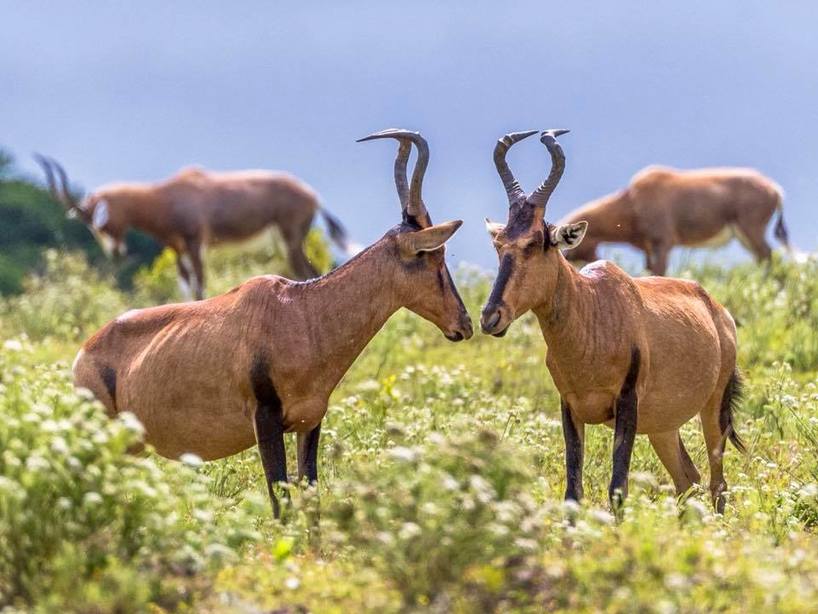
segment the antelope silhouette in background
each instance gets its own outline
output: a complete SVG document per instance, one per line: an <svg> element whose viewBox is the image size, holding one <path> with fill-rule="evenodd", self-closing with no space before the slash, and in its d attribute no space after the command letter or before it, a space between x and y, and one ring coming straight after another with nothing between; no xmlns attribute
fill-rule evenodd
<svg viewBox="0 0 818 614"><path fill-rule="evenodd" d="M571 261L591 262L597 259L597 246L601 243L627 243L645 252L647 269L657 276L666 274L669 251L675 246L698 247L717 247L725 244L735 237L760 261L770 260L771 249L765 238L767 226L774 213L779 212L773 235L791 252L788 234L783 218L782 199L783 193L779 185L755 170L740 168L715 168L683 171L665 167L651 166L637 173L625 189L592 202L567 215L558 223L567 225L584 219L589 225L582 244L565 255Z"/></svg>
<svg viewBox="0 0 818 614"><path fill-rule="evenodd" d="M317 212L321 212L327 224L331 239L342 249L347 250L346 233L340 223L320 205L316 192L301 180L287 173L258 170L215 172L189 167L165 180L152 183L118 183L102 186L81 199L71 192L66 172L55 160L39 155L34 156L44 171L50 192L68 211L86 224L108 254L125 254L125 232L131 228L144 232L175 252L180 286L186 297L203 298L205 283L203 251L207 245L247 240L273 225L278 228L286 246L286 254L294 275L302 280L318 275L303 252L303 243ZM59 190L54 175L60 178Z"/></svg>

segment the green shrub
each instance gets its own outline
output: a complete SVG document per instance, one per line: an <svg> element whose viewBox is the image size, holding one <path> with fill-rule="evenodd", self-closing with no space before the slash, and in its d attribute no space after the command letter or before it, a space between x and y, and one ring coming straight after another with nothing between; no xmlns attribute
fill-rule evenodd
<svg viewBox="0 0 818 614"><path fill-rule="evenodd" d="M43 274L30 276L25 282L26 293L0 300L0 322L6 336L25 334L33 340L52 338L70 341L81 341L102 325L126 309L125 297L113 287L112 280L104 278L91 267L81 255L48 250L45 254L45 270Z"/></svg>
<svg viewBox="0 0 818 614"><path fill-rule="evenodd" d="M141 438L141 425L127 413L117 420L108 420L99 404L75 393L64 370L31 364L28 347L18 340L6 340L0 362L0 498L0 605L34 603L46 611L85 604L89 609L109 611L124 603L129 611L140 609L151 600L169 607L190 599L196 574L237 558L237 548L247 539L257 539L252 518L241 509L229 509L208 494L208 480L196 470L195 458L189 464L157 462L155 458L130 455L126 450Z"/></svg>
<svg viewBox="0 0 818 614"><path fill-rule="evenodd" d="M410 608L443 603L451 599L450 591L459 586L490 584L493 593L506 595L510 588L509 571L522 565L525 556L533 556L538 551L540 524L537 506L528 491L532 477L525 459L501 442L496 433L466 422L458 430L461 434L447 437L431 434L422 446L397 446L388 450L379 462L357 465L333 487L334 501L321 513L336 523L333 537L338 544L357 554L356 560L374 567L400 591L406 606Z"/></svg>

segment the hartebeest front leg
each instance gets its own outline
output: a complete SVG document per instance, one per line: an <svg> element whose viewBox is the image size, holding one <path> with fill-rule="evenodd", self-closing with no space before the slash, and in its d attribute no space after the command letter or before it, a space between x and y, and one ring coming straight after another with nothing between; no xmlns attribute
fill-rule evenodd
<svg viewBox="0 0 818 614"><path fill-rule="evenodd" d="M317 483L318 477L317 459L321 425L320 424L310 431L305 433L298 433L297 437L298 453L298 475L299 481L306 477L310 486Z"/></svg>
<svg viewBox="0 0 818 614"><path fill-rule="evenodd" d="M259 403L255 414L254 421L257 442L275 518L280 517L280 508L276 492L276 484L287 483L286 456L284 442L284 430L282 409L280 404Z"/></svg>
<svg viewBox="0 0 818 614"><path fill-rule="evenodd" d="M578 502L583 498L583 489L582 480L584 449L584 424L577 421L572 414L570 407L565 400L561 398L561 408L563 432L565 443L566 483L565 500L572 500Z"/></svg>
<svg viewBox="0 0 818 614"><path fill-rule="evenodd" d="M628 475L637 426L638 398L636 387L640 366L640 350L633 347L630 366L615 406L615 427L613 451L613 468L609 491L609 500L613 510L618 513L627 494L628 486Z"/></svg>

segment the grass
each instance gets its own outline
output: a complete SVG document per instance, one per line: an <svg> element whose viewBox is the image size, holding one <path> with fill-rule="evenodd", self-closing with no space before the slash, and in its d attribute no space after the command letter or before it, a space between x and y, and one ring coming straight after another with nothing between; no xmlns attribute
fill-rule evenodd
<svg viewBox="0 0 818 614"><path fill-rule="evenodd" d="M768 272L748 264L725 269L710 265L678 272L700 282L739 319L740 364L747 380L747 396L735 422L749 449L745 456L728 449L725 474L731 490L725 515L714 515L704 488L677 502L669 478L643 436L636 439L630 494L620 523L606 510L612 432L603 426L588 428L585 469L586 501L582 508L563 503L564 460L557 394L544 366L545 347L533 317L522 318L502 340L481 336L454 346L431 325L404 310L395 315L359 358L332 397L322 431L319 490L293 486L283 522L272 520L260 465L254 450L215 463L171 462L150 454L133 458L124 451L139 431L131 419L109 421L97 404L73 392L67 368L83 338L124 309L174 297L173 263L166 257L136 278L133 293L120 293L76 256L51 254L44 277L27 281L25 293L0 303L0 605L19 610L104 612L111 611L314 612L635 611L677 612L814 611L818 591L818 265L775 262ZM221 291L247 276L280 269L277 252L265 242L250 250L211 253L211 291ZM456 276L470 313L477 314L491 283L484 274L463 268ZM705 449L697 422L682 429L686 445L706 479Z"/></svg>

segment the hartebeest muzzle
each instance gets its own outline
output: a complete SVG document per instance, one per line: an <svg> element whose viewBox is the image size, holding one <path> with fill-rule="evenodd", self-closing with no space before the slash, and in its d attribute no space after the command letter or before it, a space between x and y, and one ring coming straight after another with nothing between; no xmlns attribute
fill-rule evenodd
<svg viewBox="0 0 818 614"><path fill-rule="evenodd" d="M502 304L497 305L489 303L484 308L481 314L481 330L485 333L497 337L503 337L507 332L512 319L506 305Z"/></svg>
<svg viewBox="0 0 818 614"><path fill-rule="evenodd" d="M444 333L444 335L449 341L457 342L470 339L473 335L473 328L471 320L468 314L464 309L463 313L461 314L460 323L457 330Z"/></svg>

